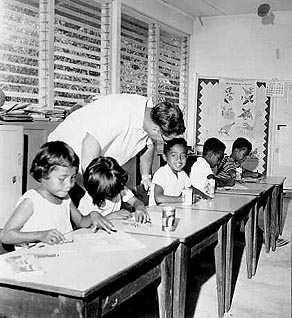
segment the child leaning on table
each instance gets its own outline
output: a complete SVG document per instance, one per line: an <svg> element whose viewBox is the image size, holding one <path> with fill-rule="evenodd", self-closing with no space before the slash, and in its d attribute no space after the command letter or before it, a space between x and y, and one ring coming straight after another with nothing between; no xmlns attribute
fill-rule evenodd
<svg viewBox="0 0 292 318"><path fill-rule="evenodd" d="M225 156L218 167L216 175L216 181L218 182L218 186L233 186L236 180L247 177L257 178L261 176L261 173L251 171L242 167L242 164L250 153L252 149L252 145L250 141L242 137L238 137L234 142L232 146L232 151L230 156ZM237 177L237 172L238 168L241 176Z"/></svg>
<svg viewBox="0 0 292 318"><path fill-rule="evenodd" d="M163 158L167 164L157 170L154 174L150 190L149 205L156 205L166 203L183 203L182 193L183 189L191 187L191 182L185 171L183 170L186 165L188 151L187 142L182 138L174 138L164 144L164 149ZM209 198L198 190L192 188L194 194L202 195L205 198Z"/></svg>
<svg viewBox="0 0 292 318"><path fill-rule="evenodd" d="M213 137L208 139L204 142L202 156L197 158L197 160L193 165L191 169L190 176L191 181L192 185L201 191L206 194L210 194L209 183L209 179L215 179L214 171L224 156L224 152L226 147L224 143L218 139Z"/></svg>
<svg viewBox="0 0 292 318"><path fill-rule="evenodd" d="M80 201L79 206L78 207L83 215L90 213L90 211L96 211L109 220L118 219L126 219L132 216L131 212L122 208L122 202L128 203L134 210L135 219L139 223L145 223L151 220L143 202L138 199L126 186L128 178L127 172L122 168L114 158L108 157L100 157L92 160L86 169L83 175L83 180L84 186L87 191Z"/></svg>
<svg viewBox="0 0 292 318"><path fill-rule="evenodd" d="M70 221L72 220L77 227L88 227L92 226L102 228L108 231L115 230L112 224L103 218L96 212L93 212L84 217L74 205L69 197L68 193L74 184L79 165L79 159L71 147L65 143L60 141L44 143L33 160L30 172L34 179L39 182L38 188L29 190L21 196L12 215L4 227L0 235L0 241L7 244L14 244L17 246L28 246L29 243L42 242L52 245L65 242L65 238L64 234L72 231L72 226Z"/></svg>

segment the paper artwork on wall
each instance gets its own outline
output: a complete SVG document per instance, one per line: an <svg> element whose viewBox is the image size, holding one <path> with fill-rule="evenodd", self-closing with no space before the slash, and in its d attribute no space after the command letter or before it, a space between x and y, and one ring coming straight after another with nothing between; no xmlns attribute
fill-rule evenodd
<svg viewBox="0 0 292 318"><path fill-rule="evenodd" d="M203 144L209 137L215 137L223 141L226 146L226 153L230 155L233 141L239 137L244 137L252 143L253 149L248 162L248 168L251 170L258 170L263 173L267 167L268 132L269 112L270 99L266 95L266 83L253 80L233 80L221 78L215 79L210 79L198 78L197 112L196 123L196 144Z"/></svg>
<svg viewBox="0 0 292 318"><path fill-rule="evenodd" d="M256 115L255 110L255 81L245 81L220 79L219 84L222 94L221 101L219 107L220 112L217 117L218 120L216 125L218 128L218 134L225 139L230 139L234 140L238 135L246 136L248 138L254 135L254 127Z"/></svg>

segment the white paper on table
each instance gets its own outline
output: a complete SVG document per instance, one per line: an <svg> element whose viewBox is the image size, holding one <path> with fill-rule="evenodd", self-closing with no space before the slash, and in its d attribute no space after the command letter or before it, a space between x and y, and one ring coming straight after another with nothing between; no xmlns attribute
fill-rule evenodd
<svg viewBox="0 0 292 318"><path fill-rule="evenodd" d="M145 245L140 242L129 234L122 231L113 232L109 234L103 231L98 231L97 233L93 233L77 234L74 235L74 241L77 243L82 243L82 245L86 245L88 250L89 248L93 252L101 252L120 251L124 251L145 248Z"/></svg>

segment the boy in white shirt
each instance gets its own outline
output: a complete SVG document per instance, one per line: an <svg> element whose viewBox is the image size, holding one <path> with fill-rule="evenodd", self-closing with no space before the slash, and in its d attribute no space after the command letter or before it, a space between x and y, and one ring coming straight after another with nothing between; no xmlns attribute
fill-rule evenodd
<svg viewBox="0 0 292 318"><path fill-rule="evenodd" d="M185 171L183 171L186 164L188 147L187 149L187 142L182 138L176 138L166 142L164 146L164 150L163 159L168 163L164 166L159 168L154 174L150 190L149 205L156 205L166 203L183 203L182 193L183 189L191 187L191 182Z"/></svg>
<svg viewBox="0 0 292 318"><path fill-rule="evenodd" d="M210 138L205 141L203 148L203 152L202 157L198 157L196 162L193 165L191 169L190 176L192 186L196 188L206 194L208 194L208 180L210 177L214 177L214 171L213 171L220 162L224 156L224 152L226 147L225 144L216 138Z"/></svg>

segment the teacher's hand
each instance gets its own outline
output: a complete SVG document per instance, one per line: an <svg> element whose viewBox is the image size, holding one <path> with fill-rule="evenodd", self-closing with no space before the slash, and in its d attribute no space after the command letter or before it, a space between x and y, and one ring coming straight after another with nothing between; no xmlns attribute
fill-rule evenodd
<svg viewBox="0 0 292 318"><path fill-rule="evenodd" d="M141 183L144 187L144 188L147 192L149 188L150 190L151 182L151 175L142 175L142 178Z"/></svg>

